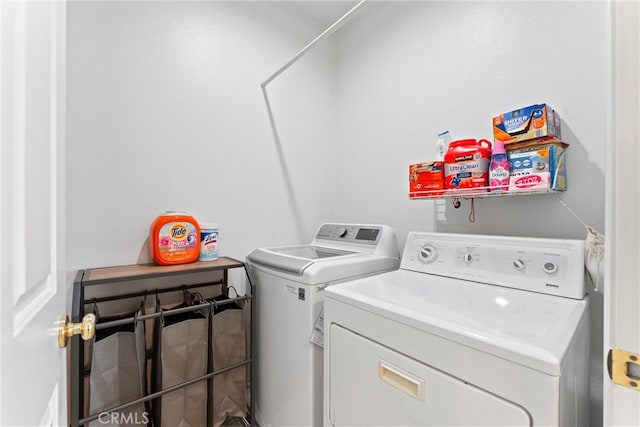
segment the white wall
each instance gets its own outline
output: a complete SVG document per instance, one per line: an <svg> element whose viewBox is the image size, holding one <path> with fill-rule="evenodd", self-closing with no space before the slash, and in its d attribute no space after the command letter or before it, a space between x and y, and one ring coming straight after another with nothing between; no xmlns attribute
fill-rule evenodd
<svg viewBox="0 0 640 427"><path fill-rule="evenodd" d="M571 145L568 154L569 191L560 197L588 223L603 231L607 65L604 2L529 3L525 2L428 2L376 2L340 33L338 41L339 93L338 220L384 220L397 228L402 237L409 229L551 237L584 238L585 230L561 205L547 196L537 196L476 200L476 224L468 223L469 203L456 210L448 202L441 218L435 216L437 202L408 200L408 164L435 159L435 140L438 132L448 128L454 139L472 138L492 140L492 116L534 103L547 102L561 113L565 141Z"/></svg>
<svg viewBox="0 0 640 427"><path fill-rule="evenodd" d="M69 269L134 263L149 260L145 244L150 224L163 210L185 210L202 222L218 222L221 229L221 254L241 259L255 247L310 241L319 223L335 218L335 163L333 156L335 149L335 44L329 39L268 86L281 144L277 145L259 84L324 29L287 6L266 2L71 2L68 7L68 47L67 208Z"/></svg>
<svg viewBox="0 0 640 427"><path fill-rule="evenodd" d="M435 142L437 132L449 129L454 139L475 138L492 140L492 116L535 103L548 103L561 114L564 140L571 145L568 152L568 191L559 197L587 223L604 232L604 190L609 49L606 4L602 2L426 2L375 2L338 36L338 159L337 221L385 222L397 230L401 246L409 230L572 238L584 239L586 230L553 196L545 195L480 199L475 200L476 220L473 224L468 221L470 203L464 200L460 209L453 209L451 201L408 200L408 164L436 159ZM592 294L593 311L592 334L594 398L592 419L596 425L601 423L601 401L602 295Z"/></svg>

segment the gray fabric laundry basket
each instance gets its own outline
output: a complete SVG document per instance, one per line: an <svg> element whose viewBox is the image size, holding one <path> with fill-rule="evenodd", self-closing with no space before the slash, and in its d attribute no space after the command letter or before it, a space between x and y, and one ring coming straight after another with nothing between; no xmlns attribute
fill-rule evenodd
<svg viewBox="0 0 640 427"><path fill-rule="evenodd" d="M209 321L206 313L194 312L189 312L162 317L156 323L156 334L155 341L156 345L154 369L154 390L162 390L189 380L206 374L208 361L208 343ZM153 407L155 426L170 427L202 427L207 425L207 381L203 380L164 395L154 401Z"/></svg>
<svg viewBox="0 0 640 427"><path fill-rule="evenodd" d="M212 363L214 371L222 369L234 364L246 360L246 333L243 308L236 304L228 304L215 309L212 319L211 337L212 349ZM247 366L240 366L229 371L214 375L212 382L212 394L213 398L212 423L214 427L220 427L228 418L239 417L245 417L247 413ZM216 299L223 299L228 297L223 296Z"/></svg>
<svg viewBox="0 0 640 427"><path fill-rule="evenodd" d="M89 380L89 410L91 414L101 414L99 418L88 425L92 427L103 426L134 426L147 425L150 418L143 403L123 409L119 414L101 413L105 410L118 405L144 396L146 388L146 360L144 334L144 323L142 321L116 327L98 330L91 351L91 370ZM133 317L141 311L120 316L98 317L98 323Z"/></svg>

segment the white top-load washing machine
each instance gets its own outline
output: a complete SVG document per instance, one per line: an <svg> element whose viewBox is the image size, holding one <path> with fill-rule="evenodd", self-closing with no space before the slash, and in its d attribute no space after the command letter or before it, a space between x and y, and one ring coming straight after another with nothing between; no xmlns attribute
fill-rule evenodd
<svg viewBox="0 0 640 427"><path fill-rule="evenodd" d="M399 270L334 286L325 292L325 359L324 426L589 426L589 301L584 292L584 241L412 232L408 236Z"/></svg>
<svg viewBox="0 0 640 427"><path fill-rule="evenodd" d="M308 245L256 249L247 256L247 264L255 290L256 312L256 353L255 365L257 370L256 399L256 419L261 426L322 426L322 367L323 323L321 315L325 288L330 285L353 279L395 270L399 267L400 260L395 233L390 227L382 225L325 224L320 227L314 240Z"/></svg>

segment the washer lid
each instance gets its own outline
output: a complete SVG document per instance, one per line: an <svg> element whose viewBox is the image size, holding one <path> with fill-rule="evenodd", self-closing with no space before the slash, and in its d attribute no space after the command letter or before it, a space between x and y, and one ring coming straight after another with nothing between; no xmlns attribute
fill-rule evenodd
<svg viewBox="0 0 640 427"><path fill-rule="evenodd" d="M316 259L328 258L338 256L356 253L354 251L342 250L316 246L292 246L288 247L271 248L270 251L280 254L290 255L291 256L315 260Z"/></svg>
<svg viewBox="0 0 640 427"><path fill-rule="evenodd" d="M589 304L588 299L576 300L489 285L481 285L463 280L412 272L404 270L398 270L329 287L325 291L325 298L334 299L399 322L552 375L560 375L560 365L573 336L584 316Z"/></svg>
<svg viewBox="0 0 640 427"><path fill-rule="evenodd" d="M293 246L259 249L254 250L247 256L251 262L269 267L294 273L299 275L316 260L341 256L357 254L356 252L323 247L317 246L304 245L300 246Z"/></svg>

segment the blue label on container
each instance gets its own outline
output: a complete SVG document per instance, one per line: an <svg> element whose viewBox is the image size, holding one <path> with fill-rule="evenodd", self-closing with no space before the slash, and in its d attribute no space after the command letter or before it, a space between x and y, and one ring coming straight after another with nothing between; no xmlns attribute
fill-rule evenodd
<svg viewBox="0 0 640 427"><path fill-rule="evenodd" d="M201 230L201 250L199 259L204 261L209 260L214 260L218 258L218 231L211 231Z"/></svg>

